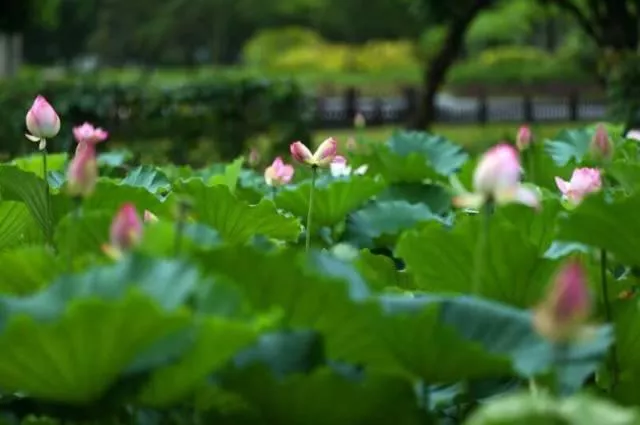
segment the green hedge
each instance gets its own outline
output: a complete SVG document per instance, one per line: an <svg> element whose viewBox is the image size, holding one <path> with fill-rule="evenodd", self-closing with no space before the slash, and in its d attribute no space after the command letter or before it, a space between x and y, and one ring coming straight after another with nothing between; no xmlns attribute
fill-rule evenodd
<svg viewBox="0 0 640 425"><path fill-rule="evenodd" d="M284 149L294 139L309 139L311 117L303 112L306 108L306 98L298 85L290 81L273 81L258 79L196 81L168 87L159 87L155 84L115 83L104 83L83 79L78 80L66 79L53 81L19 80L1 82L0 90L0 151L12 155L20 153L28 146L24 136L24 116L35 96L42 93L54 105L63 121L61 134L53 141L52 150L69 149L72 126L88 121L109 130L111 140L143 142L169 139L175 147L173 162L182 162L192 145L202 139L211 140L222 159L230 159L245 152L247 141L265 134L276 143L275 149Z"/></svg>

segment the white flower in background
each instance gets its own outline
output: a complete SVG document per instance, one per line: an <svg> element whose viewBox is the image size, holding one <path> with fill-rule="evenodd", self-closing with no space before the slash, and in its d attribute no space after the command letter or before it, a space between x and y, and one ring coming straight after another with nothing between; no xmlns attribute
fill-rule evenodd
<svg viewBox="0 0 640 425"><path fill-rule="evenodd" d="M626 133L625 138L630 139L637 140L635 141L640 141L640 129L631 129Z"/></svg>
<svg viewBox="0 0 640 425"><path fill-rule="evenodd" d="M364 175L368 169L368 165L365 164L359 167L354 170L349 166L348 166L345 158L341 156L336 156L332 163L330 165L330 172L333 177L337 177L348 176L352 174L357 175Z"/></svg>

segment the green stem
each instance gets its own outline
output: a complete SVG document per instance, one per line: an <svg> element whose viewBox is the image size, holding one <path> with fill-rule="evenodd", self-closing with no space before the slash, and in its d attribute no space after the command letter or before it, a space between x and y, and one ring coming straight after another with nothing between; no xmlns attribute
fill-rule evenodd
<svg viewBox="0 0 640 425"><path fill-rule="evenodd" d="M80 225L82 204L83 198L78 196L73 198L74 209L73 210L73 217L72 215L73 220L77 222L78 226ZM73 242L76 246L72 246L72 251L68 253L69 258L68 259L68 263L69 273L73 272L73 259L76 253L74 252L78 247L77 242L77 238L73 238Z"/></svg>
<svg viewBox="0 0 640 425"><path fill-rule="evenodd" d="M313 204L314 193L315 189L315 185L317 173L317 166L312 166L312 171L311 184L309 196L309 206L306 224L306 236L305 251L308 253L310 249L311 237L311 231Z"/></svg>
<svg viewBox="0 0 640 425"><path fill-rule="evenodd" d="M187 214L188 214L189 206L183 199L178 202L178 211L176 224L174 246L174 251L176 256L180 255L181 249L182 240Z"/></svg>
<svg viewBox="0 0 640 425"><path fill-rule="evenodd" d="M488 241L492 209L492 204L489 200L481 207L480 212L482 222L478 234L474 256L474 266L472 271L473 275L472 282L472 295L479 295L481 291L482 277L484 265L486 257L485 254L488 249Z"/></svg>
<svg viewBox="0 0 640 425"><path fill-rule="evenodd" d="M568 347L565 343L556 343L553 348L553 364L555 372L555 383L554 390L556 396L560 396L562 392L562 369L566 360L566 356Z"/></svg>
<svg viewBox="0 0 640 425"><path fill-rule="evenodd" d="M526 152L528 164L529 172L528 178L529 182L534 183L535 181L535 155L534 146L535 145L531 144Z"/></svg>
<svg viewBox="0 0 640 425"><path fill-rule="evenodd" d="M277 192L278 191L276 186L275 185L271 187L272 197L272 198L274 202L275 203Z"/></svg>
<svg viewBox="0 0 640 425"><path fill-rule="evenodd" d="M611 323L613 318L611 309L611 305L609 297L607 279L607 254L606 250L602 249L600 251L600 271L601 283L602 301L604 308L605 318L608 323ZM617 383L617 378L619 372L616 347L614 342L611 347L609 362L610 376L610 391L614 390Z"/></svg>
<svg viewBox="0 0 640 425"><path fill-rule="evenodd" d="M51 203L50 188L48 180L48 158L47 151L46 147L41 150L42 156L42 165L43 177L45 184L45 211L46 223L44 231L45 238L47 242L50 246L53 246L52 234L51 229L52 225L51 221Z"/></svg>

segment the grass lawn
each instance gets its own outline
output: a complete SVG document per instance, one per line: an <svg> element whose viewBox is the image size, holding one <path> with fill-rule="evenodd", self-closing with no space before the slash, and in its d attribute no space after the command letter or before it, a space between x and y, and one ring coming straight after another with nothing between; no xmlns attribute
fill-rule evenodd
<svg viewBox="0 0 640 425"><path fill-rule="evenodd" d="M471 151L479 151L502 140L514 140L519 124L511 123L491 123L486 125L468 124L441 124L435 125L432 132L444 136L452 141L461 145ZM553 137L560 131L566 128L580 127L589 123L571 122L556 122L552 123L538 123L530 125L536 140L542 140ZM367 128L363 130L360 137L373 141L386 141L398 127L384 126L383 127ZM318 143L326 138L331 136L341 141L345 140L349 137L358 137L358 132L354 129L348 129L332 130L317 131L314 136L314 142Z"/></svg>

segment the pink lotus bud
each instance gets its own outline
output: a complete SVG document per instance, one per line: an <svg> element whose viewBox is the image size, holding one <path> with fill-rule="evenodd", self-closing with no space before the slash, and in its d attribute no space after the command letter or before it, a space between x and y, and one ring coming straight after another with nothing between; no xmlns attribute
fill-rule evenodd
<svg viewBox="0 0 640 425"><path fill-rule="evenodd" d="M529 127L524 125L519 128L516 140L516 145L519 151L526 150L530 145L532 141L532 133Z"/></svg>
<svg viewBox="0 0 640 425"><path fill-rule="evenodd" d="M364 128L366 125L366 120L365 116L361 113L357 113L354 118L354 127L360 129Z"/></svg>
<svg viewBox="0 0 640 425"><path fill-rule="evenodd" d="M73 128L73 134L78 144L82 144L85 143L94 145L103 141L107 139L108 133L101 128L95 127L89 123L86 122L80 126L78 126Z"/></svg>
<svg viewBox="0 0 640 425"><path fill-rule="evenodd" d="M110 243L113 248L120 251L126 250L138 244L141 241L143 225L139 217L134 205L130 203L126 203L121 208L112 222L110 232Z"/></svg>
<svg viewBox="0 0 640 425"><path fill-rule="evenodd" d="M260 153L257 148L253 147L255 148L251 148L248 159L248 163L251 167L255 167L256 166L260 163L261 157Z"/></svg>
<svg viewBox="0 0 640 425"><path fill-rule="evenodd" d="M67 173L67 189L70 196L77 197L86 197L92 194L94 190L98 176L98 168L96 158L95 149L92 144L76 153L69 166Z"/></svg>
<svg viewBox="0 0 640 425"><path fill-rule="evenodd" d="M602 186L600 169L594 168L578 168L573 171L570 181L568 182L559 177L555 177L555 181L557 186L563 195L563 199L569 202L573 207L579 204L587 194L599 191Z"/></svg>
<svg viewBox="0 0 640 425"><path fill-rule="evenodd" d="M576 260L571 260L560 269L555 278L546 299L535 309L533 323L535 328L540 335L553 342L566 342L574 337L581 326L589 316L591 309L591 302L588 290L586 273L581 264Z"/></svg>
<svg viewBox="0 0 640 425"><path fill-rule="evenodd" d="M309 164L311 165L313 160L313 155L309 149L301 142L297 141L290 145L290 151L294 159L299 162Z"/></svg>
<svg viewBox="0 0 640 425"><path fill-rule="evenodd" d="M40 142L40 150L44 149L46 145L42 140L54 137L57 135L60 129L60 120L55 110L43 96L38 95L35 100L32 106L26 114L26 125L29 132L26 136L29 140L36 142Z"/></svg>
<svg viewBox="0 0 640 425"><path fill-rule="evenodd" d="M593 157L598 160L607 160L611 159L613 155L614 145L612 140L611 140L605 127L603 124L599 124L596 128L595 133L591 141L590 150Z"/></svg>
<svg viewBox="0 0 640 425"><path fill-rule="evenodd" d="M346 149L349 151L353 151L357 149L357 142L355 138L353 137L349 137L346 141Z"/></svg>
<svg viewBox="0 0 640 425"><path fill-rule="evenodd" d="M267 167L264 173L264 177L266 182L269 186L277 186L289 183L294 175L294 170L293 166L284 163L281 157L277 157L273 162L271 166Z"/></svg>
<svg viewBox="0 0 640 425"><path fill-rule="evenodd" d="M473 178L473 184L476 191L492 197L499 190L518 186L521 172L521 167L517 150L513 146L506 144L499 144L486 152L481 158L475 170Z"/></svg>
<svg viewBox="0 0 640 425"><path fill-rule="evenodd" d="M145 210L143 214L143 221L146 223L155 223L159 221L158 217L154 214L148 210Z"/></svg>

